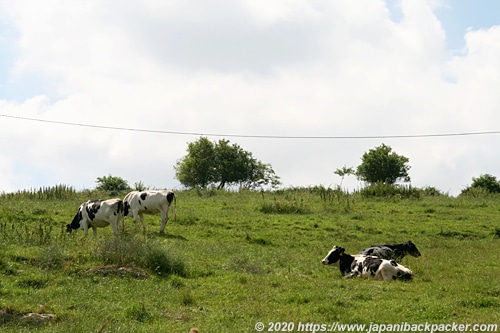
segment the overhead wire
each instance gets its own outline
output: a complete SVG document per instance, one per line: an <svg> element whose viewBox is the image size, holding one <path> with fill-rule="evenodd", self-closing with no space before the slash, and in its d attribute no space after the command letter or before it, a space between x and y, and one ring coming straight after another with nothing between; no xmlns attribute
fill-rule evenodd
<svg viewBox="0 0 500 333"><path fill-rule="evenodd" d="M78 123L42 119L9 115L4 114L0 114L0 117L15 119L20 120L63 125L112 130L137 132L163 134L178 135L200 136L213 137L225 137L248 138L271 139L320 139L335 140L358 139L383 139L406 138L446 137L467 136L500 134L500 130L496 131L464 132L454 133L420 134L396 135L379 135L357 136L295 136L273 135L226 134L218 133L191 132L158 130L133 128L109 126Z"/></svg>

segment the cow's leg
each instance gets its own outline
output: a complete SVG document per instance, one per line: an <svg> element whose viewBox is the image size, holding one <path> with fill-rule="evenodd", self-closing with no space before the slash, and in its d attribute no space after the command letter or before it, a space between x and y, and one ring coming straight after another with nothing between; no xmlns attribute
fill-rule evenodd
<svg viewBox="0 0 500 333"><path fill-rule="evenodd" d="M117 218L113 220L112 220L110 224L111 224L112 229L115 236L119 236L118 235L119 219Z"/></svg>
<svg viewBox="0 0 500 333"><path fill-rule="evenodd" d="M92 225L93 233L94 238L97 238L97 229L94 225L93 227Z"/></svg>
<svg viewBox="0 0 500 333"><path fill-rule="evenodd" d="M169 218L168 217L168 212L164 213L162 211L161 216L162 218L160 230L160 234L163 234L167 223Z"/></svg>
<svg viewBox="0 0 500 333"><path fill-rule="evenodd" d="M82 229L83 229L85 237L88 237L88 227L87 220L85 219L83 219L80 223Z"/></svg>
<svg viewBox="0 0 500 333"><path fill-rule="evenodd" d="M122 230L124 233L126 229L125 222L125 216L123 215L121 215L119 219L121 220L122 224ZM119 226L119 222L118 220L118 224Z"/></svg>
<svg viewBox="0 0 500 333"><path fill-rule="evenodd" d="M397 269L389 263L387 262L380 265L382 266L380 267L376 277L375 278L381 279L385 281L389 281L393 280L393 278L397 273Z"/></svg>
<svg viewBox="0 0 500 333"><path fill-rule="evenodd" d="M146 226L144 220L144 214L140 213L139 215L142 225L143 229L143 233L146 233Z"/></svg>

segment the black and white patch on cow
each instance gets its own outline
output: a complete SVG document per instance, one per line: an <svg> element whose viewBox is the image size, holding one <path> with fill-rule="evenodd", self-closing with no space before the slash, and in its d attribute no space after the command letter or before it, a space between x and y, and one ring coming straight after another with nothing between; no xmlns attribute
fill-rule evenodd
<svg viewBox="0 0 500 333"><path fill-rule="evenodd" d="M412 271L393 260L382 259L374 256L358 255L352 255L346 254L344 248L338 246L334 246L328 253L322 261L322 264L327 265L335 265L339 266L341 274L347 278L358 276L365 278L371 277L378 280L390 281L394 279L399 279L406 280L411 279L413 275Z"/></svg>
<svg viewBox="0 0 500 333"><path fill-rule="evenodd" d="M417 257L421 256L421 254L414 243L410 240L406 242L399 244L386 244L374 246L367 248L362 250L359 254L363 255L367 255L374 256L384 259L393 259L399 262L407 255Z"/></svg>
<svg viewBox="0 0 500 333"><path fill-rule="evenodd" d="M145 191L133 191L127 194L124 199L124 216L132 217L135 224L139 216L145 233L146 229L144 218L144 214L156 214L160 213L161 219L160 233L163 233L169 217L168 215L172 201L174 204L174 220L176 213L176 197L174 191L164 190L149 190Z"/></svg>
<svg viewBox="0 0 500 333"><path fill-rule="evenodd" d="M88 228L91 227L95 238L97 235L97 229L111 225L114 234L118 235L118 227L119 221L123 219L123 201L120 199L110 199L108 200L90 200L80 205L80 206L71 223L67 225L67 231L70 232L73 230L82 229L86 237L88 236Z"/></svg>

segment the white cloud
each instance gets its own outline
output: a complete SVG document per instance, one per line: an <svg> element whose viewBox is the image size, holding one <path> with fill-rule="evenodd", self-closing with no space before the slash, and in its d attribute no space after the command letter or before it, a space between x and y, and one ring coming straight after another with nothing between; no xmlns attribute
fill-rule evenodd
<svg viewBox="0 0 500 333"><path fill-rule="evenodd" d="M0 114L95 125L181 132L258 135L301 136L364 136L421 134L498 130L494 126L500 101L498 27L467 32L466 49L460 54L449 54L445 46L446 34L433 12L438 4L432 1L404 0L400 3L402 19L394 23L384 1L278 1L272 2L219 0L211 3L194 1L88 1L81 3L55 1L40 3L25 1L2 1L1 7L18 32L18 57L12 72L13 77L28 77L33 73L43 76L56 91L48 97L38 95L21 102L0 100ZM3 128L0 138L10 144L0 152L1 167L0 190L67 183L79 188L93 186L96 178L109 173L156 187L177 186L172 165L185 154L187 143L198 139L196 135L170 135L69 126L0 118ZM256 158L272 165L285 184L297 186L322 184L327 186L341 181L332 171L343 166L357 166L363 153L383 142L410 159L410 174L416 186L434 186L455 194L483 170L493 170L497 160L494 136L460 138L337 140L304 140L227 138L253 153ZM360 187L355 179L343 181L351 186Z"/></svg>

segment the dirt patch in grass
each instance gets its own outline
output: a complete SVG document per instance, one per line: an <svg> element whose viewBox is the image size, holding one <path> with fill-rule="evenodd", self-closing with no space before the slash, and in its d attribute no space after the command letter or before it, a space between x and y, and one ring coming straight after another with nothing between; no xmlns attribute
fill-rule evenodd
<svg viewBox="0 0 500 333"><path fill-rule="evenodd" d="M56 317L54 314L46 313L38 313L34 312L24 313L11 308L7 308L5 309L0 309L0 324L7 324L15 322L19 322L27 324L36 325L40 325Z"/></svg>
<svg viewBox="0 0 500 333"><path fill-rule="evenodd" d="M102 276L110 276L129 277L139 279L146 279L150 275L139 268L122 266L112 265L106 265L104 266L99 266L88 269L79 273L82 275L91 276L95 275Z"/></svg>

